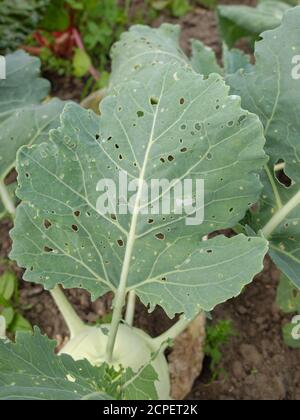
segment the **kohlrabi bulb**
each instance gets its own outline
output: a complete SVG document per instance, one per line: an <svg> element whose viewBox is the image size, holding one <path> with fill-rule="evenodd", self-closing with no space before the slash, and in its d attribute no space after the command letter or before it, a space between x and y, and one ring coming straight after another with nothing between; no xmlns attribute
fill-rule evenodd
<svg viewBox="0 0 300 420"><path fill-rule="evenodd" d="M136 372L143 366L149 363L151 356L157 349L154 347L152 338L141 330L124 324L120 324L115 344L112 364L116 370L121 366L125 368L130 367ZM109 324L105 324L98 327L85 327L73 338L65 345L59 354L68 354L75 360L87 359L93 366L99 366L104 362L108 362L106 359L106 349L108 338ZM170 378L168 364L163 352L160 352L155 359L151 363L157 374L159 379L155 384L159 399L170 399Z"/></svg>

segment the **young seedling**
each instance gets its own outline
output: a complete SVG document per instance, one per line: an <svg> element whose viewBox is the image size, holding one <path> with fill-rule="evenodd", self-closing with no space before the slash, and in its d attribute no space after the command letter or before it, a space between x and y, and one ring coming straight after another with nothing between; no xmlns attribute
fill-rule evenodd
<svg viewBox="0 0 300 420"><path fill-rule="evenodd" d="M214 325L207 325L207 335L205 344L204 349L205 355L210 358L210 370L212 374L212 380L217 380L221 373L226 374L225 370L219 367L222 359L222 346L228 343L231 337L236 336L236 333L233 327L231 320L220 320Z"/></svg>

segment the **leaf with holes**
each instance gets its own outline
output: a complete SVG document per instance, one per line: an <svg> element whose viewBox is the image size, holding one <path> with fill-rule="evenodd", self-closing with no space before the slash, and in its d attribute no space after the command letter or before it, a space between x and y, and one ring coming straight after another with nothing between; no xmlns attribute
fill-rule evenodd
<svg viewBox="0 0 300 420"><path fill-rule="evenodd" d="M263 258L267 250L267 242L259 238L249 239L242 235L232 239L220 238L203 241L203 237L214 231L235 226L244 216L248 208L257 201L261 190L258 173L266 160L262 127L257 117L241 109L239 98L228 96L228 89L219 75L213 75L205 81L201 76L180 67L176 62L145 69L145 83L128 83L102 102L100 117L73 104L67 105L62 115L61 128L51 132L50 142L31 148L22 148L18 158L19 187L18 196L24 201L18 210L12 237L14 242L11 257L26 269L25 280L41 283L50 289L60 282L66 287L83 287L92 293L94 299L108 291L135 290L141 300L153 310L156 305L161 305L170 317L183 311L188 318L194 317L201 309L210 310L216 305L240 293L241 289L261 270ZM186 213L181 211L177 200L172 200L173 192L186 180L204 182L204 198L200 188L186 198L194 204L193 210ZM121 190L118 208L109 200L114 191L102 192L104 178L106 186L117 185L124 172L131 183L131 212L123 212L124 194ZM153 178L170 182L153 196L145 196L145 182L151 184ZM161 207L166 201L171 206L167 211ZM106 211L100 206L108 200Z"/></svg>
<svg viewBox="0 0 300 420"><path fill-rule="evenodd" d="M31 57L23 51L17 51L17 53L6 55L6 79L0 81L0 180L4 179L11 169L15 166L16 154L19 148L24 145L45 141L51 128L56 128L59 123L59 115L63 108L64 103L57 99L53 100L46 104L42 105L40 104L47 96L50 89L50 85L48 81L39 77L40 67L40 61L36 58Z"/></svg>
<svg viewBox="0 0 300 420"><path fill-rule="evenodd" d="M223 54L224 70L219 66L215 52L209 47L198 40L190 39L192 49L190 58L184 54L179 45L180 30L178 25L164 24L157 28L151 28L147 26L140 25L134 26L127 32L123 34L120 41L115 44L112 50L113 66L110 82L111 89L112 88L122 82L126 82L131 79L144 81L144 71L158 63L162 64L170 62L170 60L175 61L182 67L192 69L196 72L207 77L212 73L216 73L220 75L234 73L239 69L244 68L248 70L251 68L250 59L247 55L236 49L229 50L225 43L223 46Z"/></svg>
<svg viewBox="0 0 300 420"><path fill-rule="evenodd" d="M300 172L300 143L299 139L300 125L300 49L299 41L300 33L299 21L300 16L300 6L287 12L280 27L262 34L262 40L256 44L256 64L251 71L246 73L242 71L228 77L228 81L232 88L232 92L242 96L242 105L259 116L265 128L266 144L266 150L270 157L269 165L265 167L265 171L263 176L264 190L259 208L252 215L252 226L258 230L262 228L265 235L271 239L271 245L270 254L274 261L296 286L300 287Z"/></svg>
<svg viewBox="0 0 300 420"><path fill-rule="evenodd" d="M132 80L144 80L143 71L145 68L152 67L158 64L165 64L176 61L180 65L184 67L191 67L191 64L179 45L180 27L177 25L173 25L165 23L158 28L153 28L142 25L136 25L131 27L129 31L122 34L120 41L114 44L111 51L112 63L112 71L110 79L110 86L115 86L122 82L126 82Z"/></svg>
<svg viewBox="0 0 300 420"><path fill-rule="evenodd" d="M157 375L150 365L144 366L139 372L135 373L130 369L123 371L115 371L104 364L100 367L94 367L86 360L76 362L69 356L64 354L60 356L55 355L55 343L42 335L36 327L33 337L31 333L18 333L16 343L0 339L0 400L108 400L117 399L134 400L156 399L157 395L154 385Z"/></svg>

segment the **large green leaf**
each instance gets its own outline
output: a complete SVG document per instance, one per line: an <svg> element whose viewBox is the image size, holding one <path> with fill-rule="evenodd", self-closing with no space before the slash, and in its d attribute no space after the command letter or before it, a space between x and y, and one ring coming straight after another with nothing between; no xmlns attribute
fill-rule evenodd
<svg viewBox="0 0 300 420"><path fill-rule="evenodd" d="M50 129L58 127L59 121L58 117L64 106L63 102L56 99L44 105L39 105L46 97L50 89L50 85L48 81L39 77L40 67L40 61L36 58L31 57L23 51L20 51L6 56L6 80L0 80L0 180L3 180L10 170L15 166L16 154L18 150L22 145L45 141Z"/></svg>
<svg viewBox="0 0 300 420"><path fill-rule="evenodd" d="M142 368L139 372L135 373L130 369L120 373L114 372L105 364L100 367L94 367L86 360L76 362L68 355L57 356L54 351L56 343L41 335L38 329L35 329L35 334L21 332L17 334L17 339L15 343L0 339L0 400L110 400L115 398L132 400L143 399L157 399L155 384L157 376L150 364ZM143 392L138 391L142 383Z"/></svg>
<svg viewBox="0 0 300 420"><path fill-rule="evenodd" d="M126 276L126 291L134 289L145 304L150 304L151 310L159 303L171 317L178 312L185 312L187 317L192 317L201 309L210 310L217 304L237 295L261 268L268 244L261 238L248 239L242 235L232 239L218 238L208 241L201 241L204 236L215 230L232 227L243 218L248 207L258 199L261 188L258 173L266 159L263 149L264 143L262 128L257 117L241 109L239 98L228 96L228 89L218 74L206 79L175 64L157 65L144 70L145 83L126 83L113 95L102 101L100 117L75 105L67 105L62 115L62 127L51 133L51 141L34 148L22 148L18 159L19 187L18 196L25 202L19 207L12 237L14 242L11 257L26 269L25 280L42 283L49 289L61 282L65 287L83 287L91 292L94 298L118 288L121 274ZM171 203L170 214L141 214L142 204L134 203L139 215L100 214L95 206L100 195L96 188L100 179L108 178L118 183L120 170L127 172L129 180L137 179L140 193L143 180L159 179L178 180L199 178L205 180L205 221L197 227L186 225L187 214L175 214L175 202ZM160 203L170 188L161 193Z"/></svg>
<svg viewBox="0 0 300 420"><path fill-rule="evenodd" d="M252 222L256 229L264 227L274 216L282 213L283 209L288 211L282 219L277 228L272 234L270 254L280 269L300 288L300 160L300 143L299 139L300 127L300 81L295 70L297 64L295 58L300 56L300 28L299 24L300 16L300 6L287 12L280 27L274 30L262 34L263 40L256 44L256 64L251 72L246 73L242 71L228 77L233 93L241 95L243 106L259 116L265 128L265 135L267 140L266 147L267 152L270 156L270 162L263 177L264 191L260 205L259 211L254 212ZM283 161L285 165L284 171L291 179L293 184L289 187L278 180L274 171L274 165L279 161Z"/></svg>
<svg viewBox="0 0 300 420"><path fill-rule="evenodd" d="M260 33L266 30L276 28L281 22L283 15L290 7L288 4L279 1L269 0L259 4L256 8L242 5L223 5L218 7L219 25L222 38L227 44L231 48L238 39L245 37L257 38Z"/></svg>

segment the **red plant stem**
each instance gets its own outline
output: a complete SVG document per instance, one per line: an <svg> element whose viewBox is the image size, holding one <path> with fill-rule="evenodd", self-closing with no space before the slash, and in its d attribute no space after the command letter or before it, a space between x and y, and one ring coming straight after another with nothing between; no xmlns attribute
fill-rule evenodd
<svg viewBox="0 0 300 420"><path fill-rule="evenodd" d="M80 34L76 28L73 28L73 36L76 44L78 48L85 52L86 52L82 39ZM91 64L89 68L89 71L93 78L97 81L100 79L100 75L99 73L93 65Z"/></svg>
<svg viewBox="0 0 300 420"><path fill-rule="evenodd" d="M42 48L43 47L36 47L24 45L22 45L21 44L20 49L22 49L30 54L35 56L39 56L41 54Z"/></svg>
<svg viewBox="0 0 300 420"><path fill-rule="evenodd" d="M38 31L35 31L33 34L34 39L42 46L47 47L49 47L49 43L47 39L42 36Z"/></svg>

